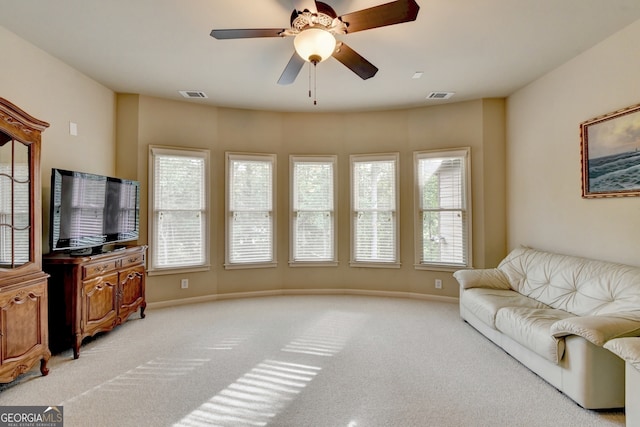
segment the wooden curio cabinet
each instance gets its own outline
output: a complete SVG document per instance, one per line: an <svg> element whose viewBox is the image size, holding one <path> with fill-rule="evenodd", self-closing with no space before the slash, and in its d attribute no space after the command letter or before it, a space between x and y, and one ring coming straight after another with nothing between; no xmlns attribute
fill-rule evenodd
<svg viewBox="0 0 640 427"><path fill-rule="evenodd" d="M41 178L40 173L41 133L50 125L32 117L5 99L0 98L0 382L10 382L39 362L42 375L48 375L47 363L51 355L48 345L48 325L47 274L42 271L42 247Z"/></svg>

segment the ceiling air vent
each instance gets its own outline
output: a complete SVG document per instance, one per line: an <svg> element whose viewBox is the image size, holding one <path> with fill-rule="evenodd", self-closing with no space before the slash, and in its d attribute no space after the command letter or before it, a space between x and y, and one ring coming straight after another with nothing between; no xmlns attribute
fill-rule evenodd
<svg viewBox="0 0 640 427"><path fill-rule="evenodd" d="M432 99L436 100L447 99L451 98L455 93L453 92L431 92L427 97L426 99Z"/></svg>
<svg viewBox="0 0 640 427"><path fill-rule="evenodd" d="M200 91L190 90L186 90L188 91L179 91L179 92L183 97L191 99L197 99L208 98L208 97L204 92Z"/></svg>

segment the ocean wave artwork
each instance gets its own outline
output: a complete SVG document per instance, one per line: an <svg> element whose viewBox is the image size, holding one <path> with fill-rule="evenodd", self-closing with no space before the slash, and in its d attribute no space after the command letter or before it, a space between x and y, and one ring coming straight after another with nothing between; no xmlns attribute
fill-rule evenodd
<svg viewBox="0 0 640 427"><path fill-rule="evenodd" d="M631 191L640 189L640 150L636 148L634 151L625 152L596 158L588 160L589 192L618 192Z"/></svg>

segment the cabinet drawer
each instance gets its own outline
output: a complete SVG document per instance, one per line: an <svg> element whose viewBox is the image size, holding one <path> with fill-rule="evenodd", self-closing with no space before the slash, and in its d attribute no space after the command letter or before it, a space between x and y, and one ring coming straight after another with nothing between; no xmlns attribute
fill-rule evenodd
<svg viewBox="0 0 640 427"><path fill-rule="evenodd" d="M112 260L99 263L91 264L82 267L82 278L86 279L102 275L109 272L116 270L119 260Z"/></svg>
<svg viewBox="0 0 640 427"><path fill-rule="evenodd" d="M141 253L137 253L139 254L134 254L128 255L122 258L121 260L121 264L122 268L131 266L140 265L144 263L144 255Z"/></svg>

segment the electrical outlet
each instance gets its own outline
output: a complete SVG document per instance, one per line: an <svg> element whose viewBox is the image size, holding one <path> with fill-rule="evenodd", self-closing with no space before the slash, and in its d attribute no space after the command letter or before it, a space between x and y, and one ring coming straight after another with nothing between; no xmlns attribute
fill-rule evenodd
<svg viewBox="0 0 640 427"><path fill-rule="evenodd" d="M435 279L435 288L438 289L442 289L442 280L440 279Z"/></svg>
<svg viewBox="0 0 640 427"><path fill-rule="evenodd" d="M187 289L189 286L189 280L187 279L181 279L181 288L183 289Z"/></svg>

